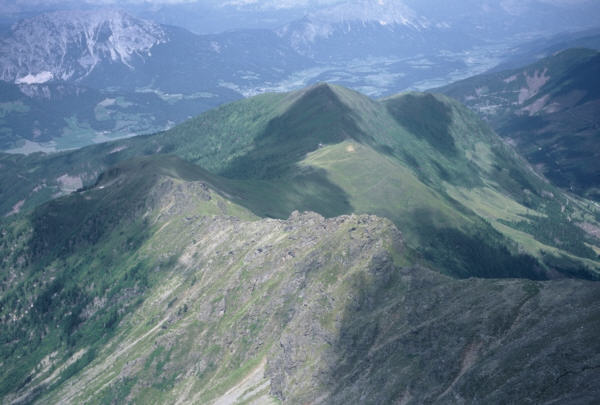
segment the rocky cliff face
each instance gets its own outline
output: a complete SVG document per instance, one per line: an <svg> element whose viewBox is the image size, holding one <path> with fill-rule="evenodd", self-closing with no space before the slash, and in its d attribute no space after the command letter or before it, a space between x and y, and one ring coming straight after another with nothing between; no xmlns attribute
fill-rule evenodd
<svg viewBox="0 0 600 405"><path fill-rule="evenodd" d="M116 63L131 67L133 58L143 58L149 55L152 47L168 40L165 33L157 24L134 18L121 11L103 10L105 11L69 11L44 14L20 22L13 26L11 35L0 42L0 79L21 84L37 84L55 80L75 80L83 78L95 69L100 63Z"/></svg>

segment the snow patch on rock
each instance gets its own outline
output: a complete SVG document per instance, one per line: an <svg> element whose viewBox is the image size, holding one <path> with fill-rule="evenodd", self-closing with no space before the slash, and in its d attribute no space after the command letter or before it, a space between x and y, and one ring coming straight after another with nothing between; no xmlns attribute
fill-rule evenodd
<svg viewBox="0 0 600 405"><path fill-rule="evenodd" d="M15 84L26 84L30 85L35 84L42 84L51 80L55 77L50 71L44 71L34 75L33 74L29 74L23 77L15 79Z"/></svg>

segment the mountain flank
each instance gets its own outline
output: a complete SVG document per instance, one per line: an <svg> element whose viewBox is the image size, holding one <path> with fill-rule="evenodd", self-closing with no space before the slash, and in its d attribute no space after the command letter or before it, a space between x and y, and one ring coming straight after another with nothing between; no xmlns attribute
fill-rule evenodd
<svg viewBox="0 0 600 405"><path fill-rule="evenodd" d="M438 89L444 93L455 98L479 113L503 137L510 143L541 173L558 186L588 198L599 200L600 177L599 156L600 135L598 119L600 108L599 98L600 94L600 53L594 50L582 49L569 49L555 54L526 67L478 76Z"/></svg>

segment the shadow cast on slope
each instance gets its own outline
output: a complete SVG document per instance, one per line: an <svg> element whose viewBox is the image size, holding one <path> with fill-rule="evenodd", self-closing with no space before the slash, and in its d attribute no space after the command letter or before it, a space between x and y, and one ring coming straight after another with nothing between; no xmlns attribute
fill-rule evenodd
<svg viewBox="0 0 600 405"><path fill-rule="evenodd" d="M370 263L367 277L357 277L352 293L353 299L344 312L337 338L331 345L326 357L327 372L319 373L317 386L326 387L326 395L314 403L340 404L361 402L367 404L400 403L447 403L457 398L467 403L484 402L517 402L524 397L546 402L563 397L559 402L569 402L580 395L588 400L597 396L597 387L592 383L598 375L589 374L561 382L561 387L546 389L556 377L553 373L557 366L567 370L580 368L581 362L596 363L595 339L598 321L597 311L591 303L598 301L597 289L593 284L579 281L562 281L542 283L525 280L453 280L423 268L397 268L389 257L381 257ZM578 354L566 357L566 352Z"/></svg>
<svg viewBox="0 0 600 405"><path fill-rule="evenodd" d="M450 128L452 123L452 111L450 107L444 103L438 100L431 94L408 94L396 98L386 101L388 111L398 123L412 133L421 137L429 143L431 147L446 156L451 157L456 155L458 151L453 137L450 132Z"/></svg>
<svg viewBox="0 0 600 405"><path fill-rule="evenodd" d="M338 96L330 86L323 84L310 89L299 98L286 112L270 121L264 131L254 141L252 148L247 154L236 159L230 164L228 168L219 173L225 177L240 179L275 179L285 177L289 174L288 169L305 158L307 154L325 145L336 144L348 139L352 139L360 142L368 138L356 123L351 109L340 100Z"/></svg>
<svg viewBox="0 0 600 405"><path fill-rule="evenodd" d="M286 218L295 210L300 211L314 211L326 217L332 217L355 212L350 202L350 196L340 187L330 181L325 170L308 167L298 167L283 172L282 178L266 180L236 180L226 179L220 183L228 198L250 210L259 217Z"/></svg>
<svg viewBox="0 0 600 405"><path fill-rule="evenodd" d="M145 292L154 284L155 270L174 265L176 257L165 257L164 262L156 263L145 257L138 257L137 251L153 234L152 226L144 215L153 203L150 191L160 178L157 172L131 178L123 175L116 169L101 177L98 186L57 199L40 206L30 215L31 237L28 243L29 261L24 279L2 297L0 309L23 312L24 297L31 301L31 307L16 321L7 323L0 334L0 357L5 366L0 374L0 397L10 393L25 394L25 402L31 402L47 390L62 383L82 369L95 358L95 353L114 335L121 320L142 303ZM83 348L82 356L60 372L49 384L36 381L37 386L31 386L37 365L50 353L57 352L57 361L67 359Z"/></svg>

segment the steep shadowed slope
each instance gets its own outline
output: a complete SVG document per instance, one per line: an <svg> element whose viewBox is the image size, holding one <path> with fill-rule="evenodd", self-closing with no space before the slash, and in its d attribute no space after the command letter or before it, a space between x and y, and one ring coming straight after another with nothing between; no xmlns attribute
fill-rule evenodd
<svg viewBox="0 0 600 405"><path fill-rule="evenodd" d="M482 116L536 168L558 186L589 198L598 199L600 183L600 135L598 118L600 110L600 52L583 49L571 49L556 54L524 68L478 76L444 87L440 91L464 103Z"/></svg>

